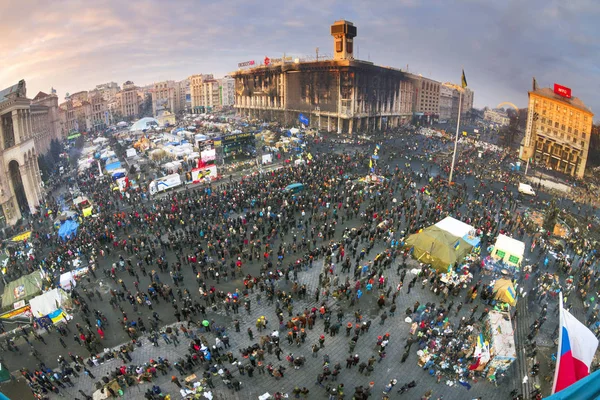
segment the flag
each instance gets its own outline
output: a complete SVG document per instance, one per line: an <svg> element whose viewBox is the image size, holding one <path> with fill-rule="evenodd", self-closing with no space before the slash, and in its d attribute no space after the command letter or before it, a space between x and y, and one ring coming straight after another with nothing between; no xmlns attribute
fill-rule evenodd
<svg viewBox="0 0 600 400"><path fill-rule="evenodd" d="M506 290L506 297L511 301L508 303L512 304L515 304L516 302L517 296L512 286L508 286Z"/></svg>
<svg viewBox="0 0 600 400"><path fill-rule="evenodd" d="M373 164L372 159L369 159L369 167L372 168L373 166Z"/></svg>
<svg viewBox="0 0 600 400"><path fill-rule="evenodd" d="M590 374L590 367L599 343L594 334L582 323L566 310L562 306L562 293L560 299L560 325L557 363L555 371L553 394L562 390Z"/></svg>
<svg viewBox="0 0 600 400"><path fill-rule="evenodd" d="M466 77L464 71L464 69L462 70L461 85L463 89L467 87L467 82Z"/></svg>

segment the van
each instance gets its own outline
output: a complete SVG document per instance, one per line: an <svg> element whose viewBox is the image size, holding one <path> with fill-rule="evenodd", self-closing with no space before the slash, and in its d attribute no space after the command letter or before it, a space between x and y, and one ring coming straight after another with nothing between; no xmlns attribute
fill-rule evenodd
<svg viewBox="0 0 600 400"><path fill-rule="evenodd" d="M519 183L518 189L519 193L522 193L528 195L535 196L535 192L532 187L531 185L523 183Z"/></svg>
<svg viewBox="0 0 600 400"><path fill-rule="evenodd" d="M284 190L285 192L290 193L297 193L303 190L304 190L304 185L301 183L295 183L287 186Z"/></svg>

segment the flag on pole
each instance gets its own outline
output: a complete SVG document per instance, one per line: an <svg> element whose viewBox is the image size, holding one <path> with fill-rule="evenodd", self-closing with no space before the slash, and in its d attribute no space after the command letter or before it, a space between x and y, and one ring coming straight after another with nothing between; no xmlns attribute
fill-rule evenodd
<svg viewBox="0 0 600 400"><path fill-rule="evenodd" d="M562 307L562 292L560 298L560 325L557 363L555 371L554 384L552 393L558 392L571 385L590 374L590 368L599 343L592 331Z"/></svg>
<svg viewBox="0 0 600 400"><path fill-rule="evenodd" d="M462 70L461 85L463 89L467 87L467 82L465 74L464 69Z"/></svg>

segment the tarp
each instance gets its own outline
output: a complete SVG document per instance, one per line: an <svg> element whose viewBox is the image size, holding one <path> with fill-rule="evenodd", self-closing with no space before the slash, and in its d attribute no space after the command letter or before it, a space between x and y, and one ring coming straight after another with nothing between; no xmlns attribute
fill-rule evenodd
<svg viewBox="0 0 600 400"><path fill-rule="evenodd" d="M10 282L5 286L2 298L2 307L7 307L18 301L26 300L42 292L41 291L42 278L40 270L33 273L22 277L21 277L14 281Z"/></svg>
<svg viewBox="0 0 600 400"><path fill-rule="evenodd" d="M106 171L109 172L115 169L121 168L121 163L118 161L112 163L111 164L107 164L105 167Z"/></svg>
<svg viewBox="0 0 600 400"><path fill-rule="evenodd" d="M460 237L457 237L434 225L425 229L419 233L411 235L407 238L406 245L411 248L414 248L413 257L421 262L430 264L435 267L438 271L447 271L449 267L460 261L472 250L472 246Z"/></svg>
<svg viewBox="0 0 600 400"><path fill-rule="evenodd" d="M79 225L76 221L69 219L62 223L59 229L58 233L61 239L66 241L68 237L70 238L74 238L77 232L78 227Z"/></svg>
<svg viewBox="0 0 600 400"><path fill-rule="evenodd" d="M491 251L491 256L496 259L502 259L506 263L515 266L520 266L525 250L525 243L502 234L497 237L492 253Z"/></svg>
<svg viewBox="0 0 600 400"><path fill-rule="evenodd" d="M504 314L500 312L492 310L488 314L491 330L491 341L494 357L492 362L497 361L498 367L505 369L512 361L516 359L516 349L514 339L514 330L509 320L505 319Z"/></svg>
<svg viewBox="0 0 600 400"><path fill-rule="evenodd" d="M595 372L571 385L559 392L544 399L548 400L568 400L591 399L596 399L600 398L600 370Z"/></svg>
<svg viewBox="0 0 600 400"><path fill-rule="evenodd" d="M515 306L517 301L517 295L513 285L511 281L507 279L499 279L495 284L493 290L495 299L511 305L511 306Z"/></svg>
<svg viewBox="0 0 600 400"><path fill-rule="evenodd" d="M460 237L462 238L469 233L475 229L472 226L465 223L450 216L448 216L434 225L448 232L454 236Z"/></svg>
<svg viewBox="0 0 600 400"><path fill-rule="evenodd" d="M48 315L57 310L60 309L69 302L69 297L63 289L55 288L31 299L29 303L33 314L36 318Z"/></svg>
<svg viewBox="0 0 600 400"><path fill-rule="evenodd" d="M72 288L77 286L77 284L76 280L72 271L69 271L62 274L61 273L60 280L60 285L63 289L67 290L71 290Z"/></svg>

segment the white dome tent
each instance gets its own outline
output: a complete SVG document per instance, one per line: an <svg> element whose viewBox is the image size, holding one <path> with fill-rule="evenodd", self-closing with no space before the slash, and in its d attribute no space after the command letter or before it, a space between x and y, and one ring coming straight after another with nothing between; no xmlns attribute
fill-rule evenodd
<svg viewBox="0 0 600 400"><path fill-rule="evenodd" d="M159 123L157 119L149 117L145 117L137 121L131 126L129 130L132 132L138 131L142 131L148 129L149 129L154 126L158 127Z"/></svg>

